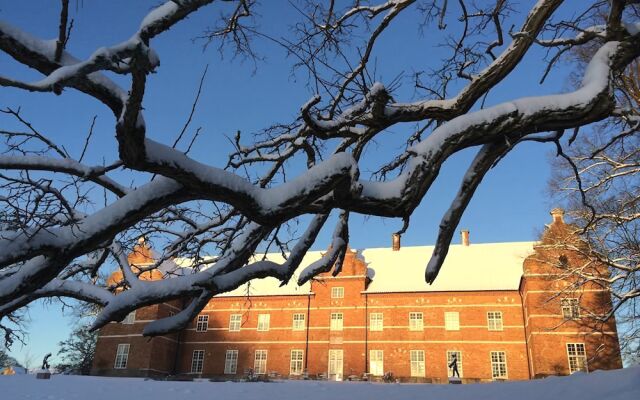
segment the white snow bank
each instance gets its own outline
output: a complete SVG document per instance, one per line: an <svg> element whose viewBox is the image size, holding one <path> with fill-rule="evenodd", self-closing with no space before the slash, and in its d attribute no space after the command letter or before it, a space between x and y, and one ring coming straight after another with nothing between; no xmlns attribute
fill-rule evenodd
<svg viewBox="0 0 640 400"><path fill-rule="evenodd" d="M0 392L3 398L15 400L26 399L45 399L50 400L71 399L111 400L115 397L122 399L151 400L247 399L310 400L363 400L376 399L399 400L431 399L438 400L478 400L482 399L501 400L528 400L551 399L574 400L627 400L640 397L640 367L614 371L600 371L589 374L578 373L568 377L553 377L542 380L498 383L458 385L418 384L393 384L354 382L285 381L268 383L198 382L169 382L147 381L135 378L110 378L54 375L51 380L36 380L34 375L0 376Z"/></svg>

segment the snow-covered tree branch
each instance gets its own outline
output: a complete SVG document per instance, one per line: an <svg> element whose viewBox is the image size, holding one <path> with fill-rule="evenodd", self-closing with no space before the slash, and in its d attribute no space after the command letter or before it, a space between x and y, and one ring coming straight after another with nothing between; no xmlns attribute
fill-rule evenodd
<svg viewBox="0 0 640 400"><path fill-rule="evenodd" d="M0 220L0 317L10 316L36 299L47 297L70 297L102 306L93 328L122 319L135 308L182 297L191 301L181 313L148 325L144 334L155 335L171 332L187 324L212 297L254 279L274 277L288 283L332 213L338 217L330 249L321 260L304 268L297 281L302 284L322 272L339 273L349 238L349 216L353 213L410 220L411 214L431 189L443 164L453 155L468 148L478 148L478 154L460 184L460 190L443 219L433 259L425 261L426 280L431 283L437 277L456 225L486 173L520 142L531 140L556 142L562 132L607 119L623 108L611 85L640 53L640 26L636 2L586 2L575 20L553 19L562 0L539 0L528 9L504 0L446 7L443 1L393 0L345 5L302 0L295 6L302 19L289 30L290 37L272 38L248 22L259 22L259 6L252 1L172 0L159 5L142 18L136 32L122 32L128 39L118 43L101 43L84 59L71 54L73 39L66 1L55 15L57 40L45 40L8 21L0 21L0 49L18 64L41 74L30 81L0 73L0 86L31 92L31 96L76 91L105 105L113 115L115 159L93 165L81 156L74 157L28 121L27 112L7 107L2 113L22 129L2 129L5 146L0 162L2 186ZM239 132L233 143L235 149L223 163L195 160L185 151L167 144L145 122L154 115L145 111L149 82L162 72L162 58L153 45L160 37L170 37L174 26L194 23L189 17L201 13L222 14L219 26L202 29L202 38L250 58L257 58L251 39L264 36L286 49L297 71L305 71L314 95L300 107L293 122L273 124L247 143ZM421 13L430 36L450 51L440 67L414 76L417 99L395 99L395 84L385 85L374 78L372 62L377 43L405 13ZM567 50L584 46L594 49L576 90L533 97L518 92L508 101L485 108L484 99L514 71L536 45L566 55ZM397 141L406 149L393 155L379 181L363 176L362 167L368 156L368 145L403 122L418 124L415 133ZM157 261L151 267L129 267L126 255L139 236L158 237ZM177 256L193 260L192 274L164 271L165 279L150 281L141 276ZM255 256L256 250L274 247L287 254L286 262L279 264ZM288 237L282 227L295 221L308 221L301 238ZM117 266L122 271L122 280L114 284L100 278ZM590 16L608 14L605 25L592 26ZM137 174L139 184L122 181L124 170ZM506 33L502 27L507 16L519 24ZM307 169L290 167L300 160Z"/></svg>

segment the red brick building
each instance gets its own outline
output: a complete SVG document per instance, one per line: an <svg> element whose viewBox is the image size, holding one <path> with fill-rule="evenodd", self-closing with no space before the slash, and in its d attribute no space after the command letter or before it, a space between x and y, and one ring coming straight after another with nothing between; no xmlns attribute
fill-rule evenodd
<svg viewBox="0 0 640 400"><path fill-rule="evenodd" d="M293 282L281 288L275 279L267 278L214 298L191 325L179 333L149 339L142 336L143 324L179 311L182 305L177 301L139 309L121 323L111 323L99 332L93 374L132 376L167 375L186 375L235 379L252 373L295 378L305 376L340 380L365 374L380 376L387 372L404 381L446 382L451 372L447 366L455 353L462 380L470 382L501 379L518 380L584 370L622 368L615 321L599 324L593 317L604 313L612 306L607 288L588 286L569 291L573 282L549 259L578 264L581 260L554 247L554 240L568 232L560 210L553 210L554 220L547 228L541 242L470 244L452 245L441 274L432 286L424 284L424 269L433 248L429 246L403 247L349 251L341 274L337 277L325 276L299 287ZM151 263L151 252L143 243L130 258L132 266ZM320 257L320 252L309 252L302 265L306 265Z"/></svg>

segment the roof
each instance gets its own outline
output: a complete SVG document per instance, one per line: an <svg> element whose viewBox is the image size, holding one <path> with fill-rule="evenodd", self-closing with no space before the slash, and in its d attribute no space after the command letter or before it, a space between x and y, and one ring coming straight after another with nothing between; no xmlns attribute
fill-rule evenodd
<svg viewBox="0 0 640 400"><path fill-rule="evenodd" d="M415 292L472 291L505 290L518 290L523 271L523 263L525 258L532 253L535 242L510 242L502 243L472 244L468 246L452 245L445 261L435 282L431 286L425 282L425 269L435 246L406 246L395 252L390 248L377 248L357 250L358 256L367 263L368 275L372 280L365 293ZM310 291L310 283L298 287L296 281L297 273L286 286L280 287L280 281L274 278L257 279L234 290L217 296L219 297L244 296L248 293L253 296L298 295L307 295ZM324 251L309 251L304 258L299 271L311 263L319 259ZM275 262L283 262L284 258L278 253L269 253L266 258Z"/></svg>
<svg viewBox="0 0 640 400"><path fill-rule="evenodd" d="M371 293L382 292L424 292L457 291L512 290L518 290L523 271L523 263L525 258L532 253L535 242L511 242L503 243L472 244L468 246L458 245L451 245L445 261L434 283L430 285L425 282L425 269L435 246L415 246L403 247L398 251L393 251L389 248L366 249L361 252L371 271L372 281L365 292Z"/></svg>
<svg viewBox="0 0 640 400"><path fill-rule="evenodd" d="M297 273L295 273L292 279L284 286L280 286L281 282L277 279L272 277L268 277L263 279L255 279L248 283L243 285L232 291L221 294L215 297L246 296L248 292L252 296L300 295L308 295L311 291L311 283L307 282L300 287L297 283ZM304 257L297 272L301 271L304 267L321 258L324 251L308 251ZM281 253L267 253L267 259L277 263L283 263L285 260Z"/></svg>

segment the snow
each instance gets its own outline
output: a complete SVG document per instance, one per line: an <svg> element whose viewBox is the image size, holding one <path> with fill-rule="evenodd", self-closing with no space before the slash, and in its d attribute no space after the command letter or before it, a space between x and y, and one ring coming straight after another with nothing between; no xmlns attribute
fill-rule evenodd
<svg viewBox="0 0 640 400"><path fill-rule="evenodd" d="M338 153L311 168L301 175L287 182L273 188L263 189L255 186L250 182L238 175L225 170L204 164L189 158L183 153L163 144L154 141L146 138L145 145L147 160L159 164L165 164L193 175L205 185L215 188L221 193L225 192L234 193L234 199L229 200L232 204L237 200L243 201L247 198L254 202L257 213L268 213L275 214L295 204L295 200L304 198L315 199L319 189L327 191L336 180L348 173L354 174L357 164L349 153Z"/></svg>
<svg viewBox="0 0 640 400"><path fill-rule="evenodd" d="M624 25L626 30L632 35L638 35L636 34L640 33L640 22L634 22L632 23L625 23Z"/></svg>
<svg viewBox="0 0 640 400"><path fill-rule="evenodd" d="M179 5L172 1L167 1L167 2L158 7L154 9L148 14L145 17L141 22L139 30L142 31L146 29L150 26L157 23L163 19L168 18L172 14L179 10Z"/></svg>
<svg viewBox="0 0 640 400"><path fill-rule="evenodd" d="M249 383L245 382L211 382L204 380L192 382L172 382L145 380L140 378L114 378L55 375L49 380L36 380L34 375L0 376L0 391L4 398L15 400L30 399L65 400L74 399L111 400L116 396L126 399L149 400L171 400L187 398L191 400L208 399L232 399L327 400L363 400L376 399L399 400L432 399L443 400L477 400L481 399L502 400L532 400L547 399L580 400L600 399L615 400L628 400L640 397L640 366L616 371L597 371L590 374L577 373L568 377L553 377L541 380L498 383L450 385L426 384L394 384L359 382L298 381L284 381Z"/></svg>

